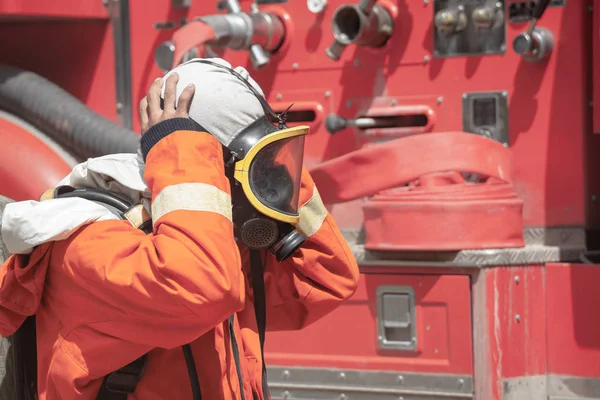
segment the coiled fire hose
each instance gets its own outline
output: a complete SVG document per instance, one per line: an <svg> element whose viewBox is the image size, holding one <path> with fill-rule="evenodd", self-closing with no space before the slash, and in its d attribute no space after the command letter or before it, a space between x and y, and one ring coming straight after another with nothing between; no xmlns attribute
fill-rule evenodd
<svg viewBox="0 0 600 400"><path fill-rule="evenodd" d="M366 250L435 251L524 247L522 211L523 203L515 191L512 181L511 151L500 143L478 135L461 132L441 132L410 136L365 148L325 162L311 169L310 172L325 204L334 204L371 196L363 207L365 235ZM469 183L462 177L461 172L473 173L483 178L481 183Z"/></svg>

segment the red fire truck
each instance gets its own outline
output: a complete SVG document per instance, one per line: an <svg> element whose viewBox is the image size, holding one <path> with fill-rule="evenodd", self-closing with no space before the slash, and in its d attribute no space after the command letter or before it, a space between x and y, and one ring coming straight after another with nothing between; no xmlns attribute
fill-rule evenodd
<svg viewBox="0 0 600 400"><path fill-rule="evenodd" d="M294 102L288 123L311 126L304 158L323 198L352 247L361 269L360 287L353 298L330 315L299 332L268 333L265 348L272 399L477 400L553 400L600 399L600 326L593 311L600 302L598 256L600 219L600 49L599 0L271 0L0 0L0 135L0 194L14 200L35 199L69 172L73 165L89 157L136 148L139 128L137 105L152 81L177 63L195 57L219 56L247 68L261 86L274 110L282 110Z"/></svg>

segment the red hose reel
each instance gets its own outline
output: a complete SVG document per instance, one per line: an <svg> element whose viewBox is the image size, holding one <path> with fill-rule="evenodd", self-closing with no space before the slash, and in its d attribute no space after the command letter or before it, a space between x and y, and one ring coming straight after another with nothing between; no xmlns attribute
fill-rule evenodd
<svg viewBox="0 0 600 400"><path fill-rule="evenodd" d="M522 211L523 202L517 195L512 184L511 151L498 142L473 134L461 132L442 132L407 137L365 148L323 163L312 169L311 174L326 205L338 203L372 195L363 207L366 249L393 251L454 251L455 250L524 247ZM480 183L467 182L459 172L473 173L486 178Z"/></svg>

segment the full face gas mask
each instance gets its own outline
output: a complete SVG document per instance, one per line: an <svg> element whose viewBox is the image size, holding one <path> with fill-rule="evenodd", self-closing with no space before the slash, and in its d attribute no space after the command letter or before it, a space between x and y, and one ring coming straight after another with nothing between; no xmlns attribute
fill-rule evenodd
<svg viewBox="0 0 600 400"><path fill-rule="evenodd" d="M223 69L234 75L247 86L261 104L265 114L241 130L228 146L223 146L226 175L230 179L233 207L232 212L235 237L251 249L268 249L280 261L285 260L301 247L307 238L293 227L299 220L298 208L305 140L305 136L309 131L309 126L300 126L289 128L285 124L289 108L281 113L275 113L260 93L242 76L236 71L223 65L204 59L195 59L187 63L199 62Z"/></svg>

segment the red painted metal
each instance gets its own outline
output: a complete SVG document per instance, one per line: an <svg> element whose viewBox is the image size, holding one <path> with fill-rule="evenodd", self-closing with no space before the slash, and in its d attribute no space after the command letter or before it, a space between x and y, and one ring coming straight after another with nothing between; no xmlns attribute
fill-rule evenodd
<svg viewBox="0 0 600 400"><path fill-rule="evenodd" d="M49 21L36 21L0 24L0 37L12 39L0 41L0 63L15 66L38 73L63 88L100 114L114 121L117 121L116 106L114 53L111 28L107 21L94 21L88 20L63 22Z"/></svg>
<svg viewBox="0 0 600 400"><path fill-rule="evenodd" d="M600 377L600 325L595 317L600 299L600 292L597 285L600 280L600 270L597 265L557 264L547 264L546 290L548 294L546 310L548 331L547 335L548 347L548 373L588 377Z"/></svg>
<svg viewBox="0 0 600 400"><path fill-rule="evenodd" d="M325 52L332 39L330 22L334 11L344 1L332 0L322 15L311 14L302 0L270 8L287 12L293 28L289 33L283 50L272 57L270 64L258 71L253 71L246 52L227 50L222 53L233 65L245 65L261 85L270 101L285 101L289 104L307 96L322 103L326 113L333 112L345 118L353 118L364 114L367 105L376 99L408 106L429 105L437 116L431 132L462 130L461 97L463 92L497 90L506 90L509 94L510 120L510 149L513 154L517 194L524 200L523 218L525 226L582 226L586 224L586 180L572 177L584 177L585 160L584 133L589 127L590 106L586 93L591 85L591 77L588 73L591 15L585 3L570 3L565 7L549 7L539 25L550 29L557 39L555 50L547 63L526 63L509 47L515 36L527 28L525 23L509 24L507 30L507 52L502 55L436 59L432 57L431 19L433 14L431 2L401 2L397 4L396 31L386 45L379 49L349 47L337 63L326 57ZM153 51L158 44L170 38L173 30L156 31L148 21L178 21L186 14L188 18L217 12L213 2L194 2L189 12L169 8L169 2L157 2L153 8L139 2L132 2L132 35L134 100L137 104L153 80L162 74L153 63ZM311 165L347 153L365 145L362 133L350 128L332 137L322 125L308 138L306 156ZM340 214L340 222L345 226L343 214L360 214L360 208L347 205ZM243 8L248 11L251 1L242 1ZM587 223L598 225L598 219Z"/></svg>
<svg viewBox="0 0 600 400"><path fill-rule="evenodd" d="M549 29L555 37L555 48L547 63L523 62L510 46L515 36L527 28L526 23L508 23L505 54L499 55L434 59L432 33L433 1L379 1L394 13L395 33L384 47L377 49L349 46L336 63L324 55L332 40L331 21L335 9L347 1L329 0L324 14L310 14L303 0L260 8L280 14L288 31L283 46L266 67L255 72L245 51L225 51L220 54L234 65L244 65L261 85L270 103L279 110L295 102L294 111L308 111L291 124L310 124L304 163L320 179L318 170L340 162L329 174L330 180L318 186L323 196L344 202L330 206L341 228L362 228L366 224L362 208L382 210L382 190L421 178L424 173L468 167L469 152L455 144L446 146L444 155L428 158L431 147L394 156L400 141L379 142L399 138L407 146L413 137L434 138L436 134L462 130L462 93L482 91L508 91L510 146L506 149L482 149L479 155L493 161L483 172L514 184L516 194L523 203L522 222L472 220L483 229L501 230L511 226L538 227L600 227L600 134L600 101L598 31L600 1L586 0L548 9L538 25ZM595 318L597 267L560 264L475 269L422 267L364 267L359 290L351 301L301 332L271 332L267 339L267 360L269 364L467 374L475 378L475 395L478 399L501 400L505 395L505 379L554 374L600 377L600 326ZM11 1L0 3L1 28L0 61L37 72L63 87L100 114L116 121L115 78L112 31L101 0ZM155 23L171 21L179 29L181 20L216 13L216 1L192 1L191 9L174 9L169 0L130 1L133 110L155 78L163 75L154 62L154 49L173 35L175 29L155 29ZM33 198L68 171L48 148L36 139L12 126L0 129L0 144L12 150L0 157L0 191L14 198ZM375 287L385 284L411 285L418 297L417 320L420 349L412 353L381 351L376 348ZM363 116L402 115L421 112L427 115L427 124L389 129L347 129L333 136L325 130L324 118L331 112L350 119ZM401 235L419 225L413 212L386 222L394 231L379 229L380 237L367 236L367 247L380 250L385 242L395 241L396 247L409 239ZM369 154L371 170L360 172L358 162L342 164L358 154ZM388 213L402 203L396 198L387 198ZM449 238L436 237L439 247L450 244ZM419 171L403 182L396 175ZM445 214L435 218L442 232ZM253 0L242 0L243 9L248 11ZM21 148L8 145L8 131L12 140ZM468 230L468 234L478 236L485 231ZM371 150L378 145L386 149L381 153ZM137 112L133 129L140 129Z"/></svg>
<svg viewBox="0 0 600 400"><path fill-rule="evenodd" d="M593 84L593 92L592 96L593 106L593 132L596 134L600 134L600 49L600 0L593 0L593 6L592 10L593 14L592 31L592 40Z"/></svg>
<svg viewBox="0 0 600 400"><path fill-rule="evenodd" d="M269 365L306 366L434 373L473 374L469 276L456 276L403 274L401 270L388 270L384 274L362 275L358 291L353 298L327 317L298 332L269 332L266 341L267 361ZM377 345L377 322L376 293L378 286L409 286L414 289L417 319L416 323L418 342L416 351L380 350Z"/></svg>
<svg viewBox="0 0 600 400"><path fill-rule="evenodd" d="M3 0L0 4L0 19L14 19L19 17L32 18L51 18L96 19L108 19L108 13L102 1L92 0L62 0L58 1L38 0L28 0L24 1L18 0Z"/></svg>
<svg viewBox="0 0 600 400"><path fill-rule="evenodd" d="M4 151L0 160L0 194L15 200L31 200L38 199L45 189L52 187L71 171L69 165L55 152L42 141L20 126L0 118L0 142Z"/></svg>

